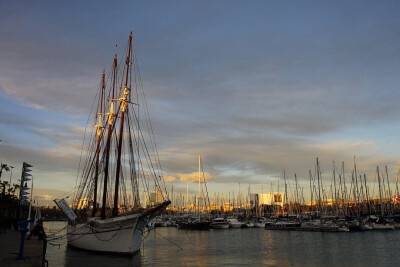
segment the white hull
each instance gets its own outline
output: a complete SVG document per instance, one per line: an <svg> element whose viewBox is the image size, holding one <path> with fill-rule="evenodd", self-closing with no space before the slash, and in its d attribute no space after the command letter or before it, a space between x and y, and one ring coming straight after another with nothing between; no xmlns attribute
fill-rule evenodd
<svg viewBox="0 0 400 267"><path fill-rule="evenodd" d="M254 224L250 222L251 223L247 223L246 226L248 228L253 228L256 226Z"/></svg>
<svg viewBox="0 0 400 267"><path fill-rule="evenodd" d="M68 225L68 232L67 236L68 244L73 247L85 250L107 253L128 254L133 254L138 251L139 251L142 239L142 232L145 226L145 222L140 220L138 223L139 214L138 214L102 220L96 219L88 221L88 223L72 225Z"/></svg>
<svg viewBox="0 0 400 267"><path fill-rule="evenodd" d="M265 226L265 222L259 222L255 224L255 227L260 228L264 228Z"/></svg>
<svg viewBox="0 0 400 267"><path fill-rule="evenodd" d="M103 220L97 217L91 218L85 223L79 223L72 225L68 225L67 232L67 240L69 245L73 247L85 250L104 253L123 254L131 255L140 250L142 239L142 235L148 221L161 212L170 204L169 200L152 209L141 213L115 217Z"/></svg>
<svg viewBox="0 0 400 267"><path fill-rule="evenodd" d="M373 223L372 226L373 230L393 230L396 228L392 225L388 224L381 224Z"/></svg>
<svg viewBox="0 0 400 267"><path fill-rule="evenodd" d="M229 223L220 223L216 224L210 224L210 227L214 229L229 229Z"/></svg>
<svg viewBox="0 0 400 267"><path fill-rule="evenodd" d="M360 226L362 230L367 231L372 230L372 228L373 230L372 225L368 224L361 224Z"/></svg>
<svg viewBox="0 0 400 267"><path fill-rule="evenodd" d="M244 226L246 224L243 222L241 222L236 219L228 219L229 224L231 228L240 228Z"/></svg>

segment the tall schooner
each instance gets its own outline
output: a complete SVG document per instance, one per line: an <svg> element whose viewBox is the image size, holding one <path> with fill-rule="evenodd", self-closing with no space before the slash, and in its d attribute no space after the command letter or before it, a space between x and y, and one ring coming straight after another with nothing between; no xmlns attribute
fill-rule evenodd
<svg viewBox="0 0 400 267"><path fill-rule="evenodd" d="M115 53L110 74L106 77L105 71L103 71L99 88L90 117L94 122L91 133L85 134L84 145L85 149L82 154L78 175L77 186L73 201L73 211L64 199L56 199L55 201L69 221L67 231L68 245L75 248L104 253L111 253L132 255L140 249L142 237L150 220L165 210L170 203L167 196L149 113L134 50L132 32L131 32L125 54L119 64ZM157 195L157 200L151 201L153 195ZM147 199L147 203L143 203L143 199ZM152 194L149 189L155 189Z"/></svg>

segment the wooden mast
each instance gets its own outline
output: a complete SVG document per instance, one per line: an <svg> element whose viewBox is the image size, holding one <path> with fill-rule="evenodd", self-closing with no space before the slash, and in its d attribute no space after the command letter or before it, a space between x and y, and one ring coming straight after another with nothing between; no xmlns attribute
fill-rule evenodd
<svg viewBox="0 0 400 267"><path fill-rule="evenodd" d="M110 104L110 110L108 114L107 112L108 118L108 130L107 137L105 153L106 152L105 162L104 177L103 191L102 202L101 218L105 220L106 214L106 210L107 190L107 186L109 174L109 166L110 148L112 131L112 127L114 122L114 107L113 103L115 95L115 89L117 73L117 56L115 53L113 68L113 79L112 92Z"/></svg>
<svg viewBox="0 0 400 267"><path fill-rule="evenodd" d="M368 189L367 184L366 178L366 174L364 174L365 191L366 195L367 205L369 213L370 215L371 211L370 202Z"/></svg>
<svg viewBox="0 0 400 267"><path fill-rule="evenodd" d="M399 194L398 183L398 173L400 173L400 164L398 164L398 171L395 177L396 189L396 198Z"/></svg>
<svg viewBox="0 0 400 267"><path fill-rule="evenodd" d="M285 187L285 200L284 209L286 209L287 215L288 218L289 216L288 201L287 190L287 186L285 172L285 168L283 168L283 172Z"/></svg>
<svg viewBox="0 0 400 267"><path fill-rule="evenodd" d="M117 161L116 171L115 184L114 201L114 205L112 214L114 217L118 215L118 208L119 186L119 182L121 167L121 158L123 134L124 118L128 103L128 97L130 94L130 88L128 88L129 73L131 62L130 60L132 43L132 31L129 37L128 50L126 61L127 66L126 69L125 84L122 98L118 99L120 100L121 113L120 118L120 124L118 140Z"/></svg>
<svg viewBox="0 0 400 267"><path fill-rule="evenodd" d="M299 205L300 203L298 191L298 182L296 173L295 172L295 176L296 192L296 210L297 212L301 211L300 208L301 210L301 205Z"/></svg>
<svg viewBox="0 0 400 267"><path fill-rule="evenodd" d="M389 197L388 201L387 201L390 206L390 211L388 207L388 213L391 212L391 216L393 212L393 208L391 202L392 193L390 187L388 173L387 165L385 165L386 177L388 188Z"/></svg>
<svg viewBox="0 0 400 267"><path fill-rule="evenodd" d="M378 180L379 188L380 204L381 214L383 218L384 212L382 200L381 185L381 181L379 172L379 168L377 165L377 170Z"/></svg>
<svg viewBox="0 0 400 267"><path fill-rule="evenodd" d="M311 202L311 215L313 211L313 193L314 189L313 191L314 187L312 185L312 174L311 170L309 170L310 184L310 190L311 194L310 192Z"/></svg>
<svg viewBox="0 0 400 267"><path fill-rule="evenodd" d="M347 201L347 189L345 181L345 171L344 162L342 162L342 167L341 169L343 181L343 190L342 195L343 201L343 205L345 209L345 216L347 216L349 203ZM344 196L343 198L343 194L344 192ZM346 204L347 202L347 206L345 206Z"/></svg>
<svg viewBox="0 0 400 267"><path fill-rule="evenodd" d="M101 136L102 132L102 120L103 106L103 102L105 86L105 72L103 69L101 87L100 105L100 109L98 115L99 116L98 123L95 127L97 128L97 133L96 131L97 136L96 161L95 168L94 187L93 200L93 204L92 217L94 217L96 213L97 209L97 188L98 184L99 166L100 145Z"/></svg>
<svg viewBox="0 0 400 267"><path fill-rule="evenodd" d="M316 159L316 163L318 183L318 210L321 214L322 205L321 204L321 190L320 179L320 175L319 162L317 157Z"/></svg>
<svg viewBox="0 0 400 267"><path fill-rule="evenodd" d="M200 177L201 161L201 157L200 155L198 156L199 162L199 169L198 173L199 183L199 194L198 203L199 221L199 223L201 219L200 206L200 202L201 190L201 186L200 182L201 183L200 179L201 175Z"/></svg>
<svg viewBox="0 0 400 267"><path fill-rule="evenodd" d="M356 156L353 157L354 164L354 168L355 184L355 192L356 196L355 197L355 201L357 206L357 210L356 210L358 217L360 214L360 194L358 186L358 181L356 165Z"/></svg>
<svg viewBox="0 0 400 267"><path fill-rule="evenodd" d="M333 171L334 185L334 189L335 193L334 191L335 201L335 211L336 211L335 215L338 216L338 206L337 202L338 200L336 186L336 176L335 165L335 161L333 161Z"/></svg>

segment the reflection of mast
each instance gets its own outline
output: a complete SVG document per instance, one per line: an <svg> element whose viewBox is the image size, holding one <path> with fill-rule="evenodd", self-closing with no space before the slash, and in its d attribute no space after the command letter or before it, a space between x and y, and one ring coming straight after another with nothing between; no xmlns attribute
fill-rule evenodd
<svg viewBox="0 0 400 267"><path fill-rule="evenodd" d="M121 107L120 124L118 140L117 160L116 171L115 184L114 201L113 216L118 216L118 199L119 187L119 183L121 164L122 141L123 134L124 118L125 112L127 109L128 101L128 97L130 94L130 88L128 88L129 72L131 63L130 58L131 49L132 43L132 31L129 37L128 50L126 61L127 66L126 71L125 84L122 98L118 99L121 101L120 106Z"/></svg>
<svg viewBox="0 0 400 267"><path fill-rule="evenodd" d="M94 217L96 213L97 209L97 188L98 184L99 164L100 144L100 140L102 132L102 119L103 107L103 103L105 84L105 72L103 69L101 87L100 105L100 109L98 115L99 116L98 123L98 124L94 126L97 128L97 133L96 131L97 136L96 161L95 169L94 186L93 205L92 216Z"/></svg>
<svg viewBox="0 0 400 267"><path fill-rule="evenodd" d="M112 131L112 127L114 122L114 109L113 100L115 96L115 88L117 72L117 57L116 54L114 58L113 71L113 79L112 92L110 104L110 111L105 115L108 115L108 130L107 137L105 153L106 151L105 163L104 174L103 195L102 202L101 219L105 219L106 215L105 212L106 208L107 190L107 185L109 174L109 166L110 148Z"/></svg>

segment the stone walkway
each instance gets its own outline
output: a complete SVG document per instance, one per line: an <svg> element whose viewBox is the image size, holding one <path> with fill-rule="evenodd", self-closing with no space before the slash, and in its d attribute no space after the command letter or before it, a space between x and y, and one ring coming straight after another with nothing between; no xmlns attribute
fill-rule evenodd
<svg viewBox="0 0 400 267"><path fill-rule="evenodd" d="M39 240L38 241L38 237L34 236L29 240L25 240L25 247L24 254L25 260L15 260L18 254L11 254L14 252L18 252L20 243L20 232L14 231L8 231L0 235L0 266L42 266L42 261L43 241Z"/></svg>

